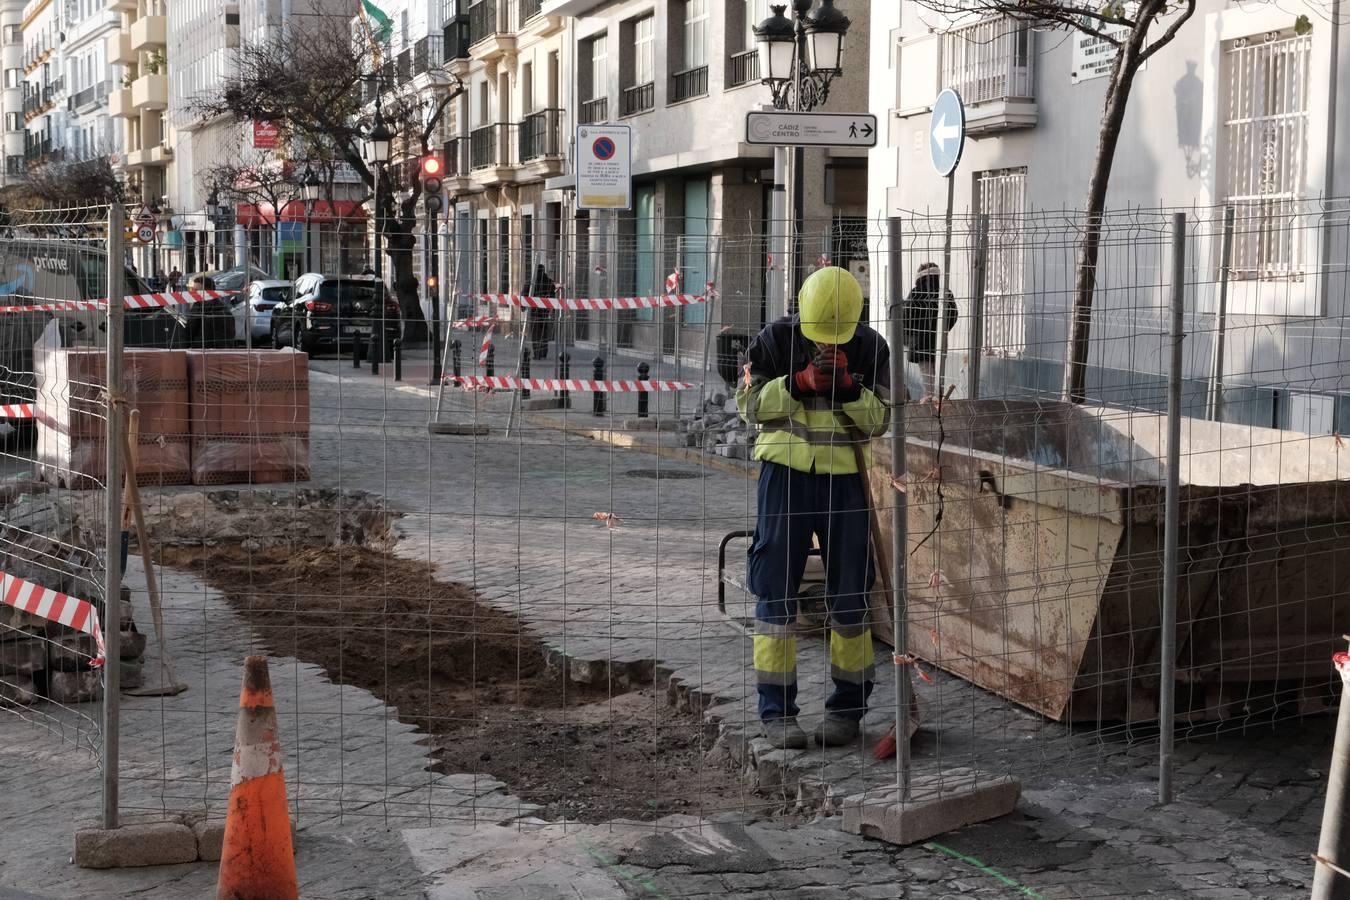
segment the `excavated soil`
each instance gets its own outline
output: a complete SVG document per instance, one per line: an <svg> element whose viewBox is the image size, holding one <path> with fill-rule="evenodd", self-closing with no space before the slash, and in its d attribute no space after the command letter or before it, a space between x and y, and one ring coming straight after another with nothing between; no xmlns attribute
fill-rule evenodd
<svg viewBox="0 0 1350 900"><path fill-rule="evenodd" d="M503 781L521 799L544 806L544 816L587 822L624 818L652 819L675 812L701 812L750 806L739 777L706 758L712 736L695 714L677 712L655 689L573 685L546 664L543 643L523 631L517 619L478 602L465 586L437 581L427 565L399 559L381 550L349 545L286 549L232 541L204 547L170 546L162 550L164 564L191 572L219 589L271 651L321 665L333 680L365 688L399 710L399 718L429 733L437 772L489 774Z"/></svg>

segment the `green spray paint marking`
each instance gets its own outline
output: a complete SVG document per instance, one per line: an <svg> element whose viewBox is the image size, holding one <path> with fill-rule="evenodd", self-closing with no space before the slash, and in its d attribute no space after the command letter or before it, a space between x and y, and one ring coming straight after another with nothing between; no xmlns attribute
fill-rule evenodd
<svg viewBox="0 0 1350 900"><path fill-rule="evenodd" d="M925 849L937 851L957 860L961 861L1013 888L1023 895L1038 900L1045 900L1043 895L1031 888L1023 885L977 859L935 842L930 842L923 845Z"/></svg>
<svg viewBox="0 0 1350 900"><path fill-rule="evenodd" d="M587 853L613 874L625 880L642 887L652 895L663 900L669 900L668 896L658 889L651 880L636 873L626 867L615 864L600 851L591 847L585 846Z"/></svg>

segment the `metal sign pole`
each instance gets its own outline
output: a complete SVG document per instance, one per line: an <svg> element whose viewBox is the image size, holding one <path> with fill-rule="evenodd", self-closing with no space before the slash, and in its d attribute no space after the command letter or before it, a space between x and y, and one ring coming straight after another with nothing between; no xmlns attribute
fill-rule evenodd
<svg viewBox="0 0 1350 900"><path fill-rule="evenodd" d="M948 351L948 333L946 327L946 319L951 288L951 268L954 192L955 181L953 173L946 177L947 191L943 252L942 273L936 325L938 354L935 377L935 400L940 400L944 395L945 369Z"/></svg>
<svg viewBox="0 0 1350 900"><path fill-rule="evenodd" d="M1161 625L1159 723L1160 730L1159 775L1159 800L1167 805L1173 801L1172 771L1174 736L1174 715L1178 593L1179 589L1180 459L1185 286L1186 213L1175 213L1173 219L1171 308L1167 422L1168 436L1165 498L1164 563Z"/></svg>

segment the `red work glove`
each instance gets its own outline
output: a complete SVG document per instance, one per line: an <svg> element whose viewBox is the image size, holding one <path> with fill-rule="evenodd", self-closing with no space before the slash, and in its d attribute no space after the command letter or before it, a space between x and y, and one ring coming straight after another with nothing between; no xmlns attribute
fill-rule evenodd
<svg viewBox="0 0 1350 900"><path fill-rule="evenodd" d="M795 373L793 380L796 396L816 395L828 393L833 385L834 377L834 371L822 369L818 364L818 358L807 365L807 367Z"/></svg>

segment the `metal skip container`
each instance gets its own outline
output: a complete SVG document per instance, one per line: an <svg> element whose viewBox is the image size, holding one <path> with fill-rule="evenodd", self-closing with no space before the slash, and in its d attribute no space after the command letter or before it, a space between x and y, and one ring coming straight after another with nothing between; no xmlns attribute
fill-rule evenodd
<svg viewBox="0 0 1350 900"><path fill-rule="evenodd" d="M938 412L926 405L907 415L909 651L960 677L1059 721L1145 721L1157 718L1163 556L1165 415L1053 402L947 401ZM1194 718L1218 718L1280 701L1316 706L1332 697L1326 661L1350 626L1350 451L1337 438L1185 418L1183 428L1176 710ZM890 508L893 489L887 454L876 448L871 483L878 508ZM874 630L890 640L888 599L878 590L873 597Z"/></svg>

